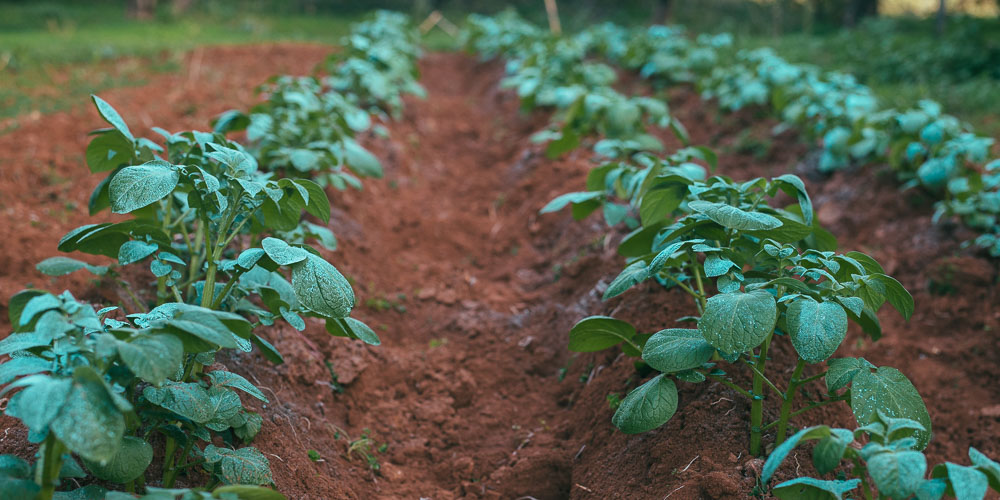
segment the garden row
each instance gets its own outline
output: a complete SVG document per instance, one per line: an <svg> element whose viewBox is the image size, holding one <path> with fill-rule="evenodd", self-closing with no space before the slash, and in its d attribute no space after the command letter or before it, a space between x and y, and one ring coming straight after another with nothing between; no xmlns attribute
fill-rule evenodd
<svg viewBox="0 0 1000 500"><path fill-rule="evenodd" d="M95 131L85 154L91 172L110 172L92 193L88 207L92 215L108 209L127 218L79 227L60 239L58 250L105 256L116 261L103 267L67 257L54 257L37 264L42 273L59 276L83 270L119 284L131 299L131 305L98 309L75 299L69 291L57 294L29 288L9 299L9 316L14 331L1 341L0 394L9 396L4 413L22 421L39 450L34 464L12 455L0 455L0 489L6 498L156 498L285 498L275 490L267 457L249 444L265 423L261 415L244 407L241 396L268 402L263 392L241 375L219 368L215 356L221 349L259 350L274 364L284 360L261 331L278 320L304 330L307 316L323 320L329 334L380 344L375 331L349 315L357 300L349 282L311 243L332 251L337 241L327 226L332 211L325 187L361 187L360 177L381 177L380 162L354 140L361 133L386 133L376 122L400 113L403 93L421 94L416 68L418 41L405 16L380 11L370 20L355 25L340 50L330 56L312 78L275 77L259 89L266 100L247 113L234 111L219 116L212 132L190 131L175 133L154 127L164 144L136 135L110 104L94 95L93 103L110 128ZM246 146L227 138L228 133L246 130ZM62 488L79 478L90 484L70 492ZM162 457L161 475L153 479L153 456ZM107 491L114 484L126 491Z"/></svg>
<svg viewBox="0 0 1000 500"><path fill-rule="evenodd" d="M843 168L852 161L889 161L906 183L942 195L939 213L960 213L969 224L995 233L1000 161L983 166L992 140L974 136L928 101L919 110L878 112L872 93L849 77L791 65L766 50L726 56L727 36L686 38L681 31L661 26L632 31L606 24L570 37L555 36L508 13L494 18L472 16L464 36L466 48L487 58L506 58L508 75L501 86L515 88L524 108L554 108L551 125L536 135L550 156L562 155L592 138L593 151L604 160L587 175L587 190L559 196L542 209L543 214L570 206L577 220L599 210L610 227L624 225L631 230L617 249L628 265L603 293L607 300L650 278L689 294L699 315L676 319L690 328L669 327L652 334L639 333L630 323L603 316L584 318L569 333L569 349L582 353L617 347L637 359L636 370L644 377L655 374L619 403L612 423L625 433L641 433L661 426L678 410L677 383L720 383L750 400L750 454L761 455L765 437L773 434L776 447L764 467L761 482L764 486L787 455L799 443L815 439L814 466L821 475L834 472L845 461L852 466L836 481L802 477L774 486L772 492L782 498L840 498L857 495L895 497L982 499L990 487L1000 492L1000 464L970 448L971 467L944 462L929 472L924 450L931 436L931 420L920 395L904 374L888 366L876 367L863 358L833 358L853 321L874 341L882 335L877 312L887 302L908 320L914 309L912 296L871 257L859 252L836 253L837 239L819 225L803 181L791 174L738 182L722 176L708 177L705 166L715 169L716 155L706 147L691 147L684 127L671 116L666 103L653 97L624 95L613 88L617 71L597 58L609 60L661 83L693 82L725 109L770 103L788 125L799 126L807 137L823 137L822 170ZM848 404L858 423L856 431L820 426L790 432L792 419L808 410L841 402ZM773 342L790 342L797 356L789 384L781 386L767 375L774 363L767 355ZM669 153L650 129L669 127L685 147ZM799 388L822 379L825 391L796 406ZM764 399L780 400L778 418L764 422ZM752 386L741 387L725 370L749 370ZM988 247L996 242L989 232L976 241ZM782 192L795 202L780 206Z"/></svg>

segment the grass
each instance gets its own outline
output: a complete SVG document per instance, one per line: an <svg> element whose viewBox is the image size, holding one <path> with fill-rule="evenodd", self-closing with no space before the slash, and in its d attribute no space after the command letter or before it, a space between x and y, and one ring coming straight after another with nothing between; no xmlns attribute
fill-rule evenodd
<svg viewBox="0 0 1000 500"><path fill-rule="evenodd" d="M238 44L271 41L302 41L334 43L348 31L349 26L357 17L243 14L221 11L192 13L186 17L175 19L164 17L146 23L127 19L124 10L117 5L97 4L87 6L54 4L39 2L25 5L0 4L0 122L16 116L35 112L46 113L60 110L81 102L87 95L110 87L143 84L149 75L179 69L185 52L202 45Z"/></svg>

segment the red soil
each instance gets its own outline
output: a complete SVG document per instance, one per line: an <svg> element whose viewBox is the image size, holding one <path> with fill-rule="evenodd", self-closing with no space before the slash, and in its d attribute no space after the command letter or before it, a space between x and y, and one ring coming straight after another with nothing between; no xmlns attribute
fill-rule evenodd
<svg viewBox="0 0 1000 500"><path fill-rule="evenodd" d="M428 100L408 100L404 119L390 124L391 138L366 140L386 166L386 180L366 182L364 192L330 192L334 207L332 226L342 246L328 258L354 280L361 304L354 314L378 330L384 345L371 347L328 336L320 323L311 323L302 335L284 326L261 331L285 354L286 364L274 366L256 354L225 357L225 365L262 385L272 402L261 408L266 423L254 444L269 456L278 488L291 498L594 498L746 498L754 486L761 461L746 456L749 403L721 385L681 384L681 407L668 425L643 435L627 436L612 428L606 395L626 392L639 382L630 361L613 352L574 356L565 349L568 329L584 315L612 313L650 332L693 311L686 297L648 284L605 304L598 292L623 266L615 251L619 234L608 237L598 216L576 223L565 213L538 217L537 210L556 194L580 189L591 162L583 148L558 161L546 160L527 138L547 121L545 115L521 115L515 96L496 90L503 69L456 54L430 54L421 62ZM936 429L928 458L965 463L968 446L1000 457L1000 344L995 263L958 248L966 234L948 225L931 225L931 201L900 191L878 165L825 178L815 174L806 148L792 133L770 138L771 123L745 114L721 116L689 91L677 91L670 102L698 143L718 146L722 174L742 178L795 171L805 178L823 222L840 238L842 248L870 252L915 295L917 310L909 324L887 311L882 315L885 337L874 345L854 331L839 353L899 368L912 379L927 403ZM88 131L103 125L89 106L48 116L0 137L0 224L6 236L0 251L0 301L30 283L102 303L124 302L114 289L81 276L49 280L33 270L36 262L57 254L57 239L72 228L107 216L87 217L84 206L99 176L87 174L83 157ZM148 86L113 90L103 94L142 135L154 124L172 130L207 127L209 118L228 108L246 108L254 102L252 88L273 73L306 74L328 49L312 46L278 46L207 49L182 74L154 77ZM22 427L1 416L0 453L32 454ZM851 428L849 409L833 406L794 421L798 426L822 422ZM348 445L368 428L381 469L373 472L359 455L347 456ZM774 144L757 158L739 152L745 130ZM773 366L788 366L795 353L778 341ZM792 461L809 473L809 456L801 451ZM324 461L311 462L306 451L316 450ZM776 401L767 401L769 417L777 413ZM6 322L6 302L1 302L0 321ZM344 391L335 391L331 370Z"/></svg>

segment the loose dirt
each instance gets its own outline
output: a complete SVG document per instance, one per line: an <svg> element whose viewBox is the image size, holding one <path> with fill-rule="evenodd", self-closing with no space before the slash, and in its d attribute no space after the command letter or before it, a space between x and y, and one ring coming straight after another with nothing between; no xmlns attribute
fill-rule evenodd
<svg viewBox="0 0 1000 500"><path fill-rule="evenodd" d="M547 122L544 113L521 114L515 96L496 89L503 67L457 54L430 54L420 63L428 99L408 99L405 117L389 124L390 138L364 138L386 166L385 180L366 182L363 192L329 192L334 210L331 225L342 247L326 256L352 280L360 298L355 315L376 329L384 344L375 348L330 337L317 321L300 334L287 326L261 330L287 358L279 367L254 354L228 356L220 362L260 384L272 402L259 408L266 422L254 444L269 456L278 488L292 499L358 498L649 499L746 498L753 489L762 462L746 455L749 403L721 386L682 384L678 414L663 428L637 436L622 435L610 423L609 393L623 394L640 382L630 361L615 352L575 356L565 350L568 329L584 315L613 313L647 331L662 329L693 310L686 297L648 284L604 304L599 294L623 266L614 249L622 233L609 235L598 216L576 223L566 213L538 216L538 209L556 195L581 188L591 162L585 147L559 160L547 160L528 137ZM796 172L806 180L822 221L840 238L842 248L870 252L915 295L917 310L908 324L887 311L882 315L885 337L874 345L854 330L839 353L897 367L911 378L928 404L936 429L928 458L965 463L968 446L1000 457L1000 385L996 264L958 246L969 235L950 225L932 225L930 199L903 193L877 164L828 178L817 174L808 149L793 133L770 136L771 123L750 112L723 116L687 89L670 93L673 111L691 131L695 142L718 147L722 174L738 178ZM56 254L57 239L72 228L98 219L85 215L87 197L100 178L87 172L83 158L88 131L103 125L89 106L44 117L0 138L0 221L6 237L0 252L0 301L29 284L56 290L69 288L79 297L103 303L125 302L114 287L80 276L52 280L35 272L34 263ZM103 93L140 135L154 124L168 129L207 128L209 118L229 108L246 108L256 100L251 89L273 73L307 74L329 49L315 46L282 45L205 49L178 74L152 78L150 85ZM0 416L0 453L32 454L22 427ZM802 426L821 422L852 427L850 410L835 406L794 421ZM809 454L800 451L782 477L811 472ZM794 352L779 341L773 366L789 366ZM0 326L7 332L5 301Z"/></svg>

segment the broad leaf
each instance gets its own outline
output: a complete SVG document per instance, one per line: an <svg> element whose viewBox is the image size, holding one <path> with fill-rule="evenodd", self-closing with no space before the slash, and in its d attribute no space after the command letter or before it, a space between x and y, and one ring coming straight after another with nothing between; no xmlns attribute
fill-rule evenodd
<svg viewBox="0 0 1000 500"><path fill-rule="evenodd" d="M69 274L82 269L86 269L96 275L103 275L107 273L108 268L104 266L95 266L75 259L59 256L49 258L36 265L36 269L45 274L51 276L61 276Z"/></svg>
<svg viewBox="0 0 1000 500"><path fill-rule="evenodd" d="M176 167L161 160L154 160L138 166L125 167L116 173L110 182L109 193L113 213L125 214L144 207L162 199L170 194L177 185L180 177Z"/></svg>
<svg viewBox="0 0 1000 500"><path fill-rule="evenodd" d="M843 500L845 494L857 488L860 483L860 479L842 480L822 480L809 477L800 477L795 479L781 483L772 490L773 494L783 500Z"/></svg>
<svg viewBox="0 0 1000 500"><path fill-rule="evenodd" d="M216 464L221 478L226 484L263 485L273 483L269 462L265 456L254 447L246 447L236 450L208 445L204 450L204 456L207 463Z"/></svg>
<svg viewBox="0 0 1000 500"><path fill-rule="evenodd" d="M676 412L678 401L677 388L672 380L662 374L657 376L630 392L618 408L612 419L613 424L624 433L631 434L646 432L660 426L669 420Z"/></svg>
<svg viewBox="0 0 1000 500"><path fill-rule="evenodd" d="M690 208L705 215L715 222L725 227L746 231L754 231L779 228L782 224L780 220L772 216L758 212L747 212L727 204L696 200L687 204Z"/></svg>
<svg viewBox="0 0 1000 500"><path fill-rule="evenodd" d="M609 317L601 316L591 316L580 321L572 328L569 334L569 341L568 350L576 352L593 352L603 350L625 342L631 342L637 333L634 327L627 322Z"/></svg>
<svg viewBox="0 0 1000 500"><path fill-rule="evenodd" d="M355 303L355 296L350 284L337 269L322 258L309 254L304 261L295 263L292 267L292 285L296 296L302 305L319 314L329 318L342 318L348 316Z"/></svg>
<svg viewBox="0 0 1000 500"><path fill-rule="evenodd" d="M663 373L673 373L697 368L710 360L716 349L705 341L698 329L666 329L652 335L647 341L643 348L642 357L650 366Z"/></svg>
<svg viewBox="0 0 1000 500"><path fill-rule="evenodd" d="M708 343L723 353L728 354L747 352L760 344L774 329L777 318L777 309L774 297L768 291L756 290L747 293L739 292L718 294L708 299L704 313L698 324L698 329Z"/></svg>
<svg viewBox="0 0 1000 500"><path fill-rule="evenodd" d="M923 481L927 466L926 459L922 453L917 451L907 450L908 451L885 452L874 455L867 460L867 469L880 493L895 498L908 498L915 493Z"/></svg>
<svg viewBox="0 0 1000 500"><path fill-rule="evenodd" d="M126 341L119 341L116 347L122 360L128 368L140 378L154 385L159 385L177 372L184 359L184 352L183 343L176 336L167 334L142 336Z"/></svg>
<svg viewBox="0 0 1000 500"><path fill-rule="evenodd" d="M830 357L837 349L845 338L848 326L846 313L841 306L833 302L825 302L819 303L807 296L794 301L787 307L786 322L791 341L800 358L810 363L819 363Z"/></svg>
<svg viewBox="0 0 1000 500"><path fill-rule="evenodd" d="M851 404L852 410L859 425L863 426L877 421L879 411L890 417L915 420L925 427L926 431L915 430L909 434L918 440L918 450L926 447L930 438L931 424L929 415L922 399L914 386L900 371L890 367L880 367L876 370L859 370L853 378L851 388Z"/></svg>
<svg viewBox="0 0 1000 500"><path fill-rule="evenodd" d="M96 461L110 460L121 446L125 428L125 418L113 399L101 377L91 367L81 366L74 369L72 389L58 416L50 423L50 428L69 450L87 460Z"/></svg>
<svg viewBox="0 0 1000 500"><path fill-rule="evenodd" d="M114 455L107 462L93 461L83 461L92 474L99 479L121 484L134 480L144 473L152 461L153 455L152 445L137 437L125 436L122 441L121 446Z"/></svg>

